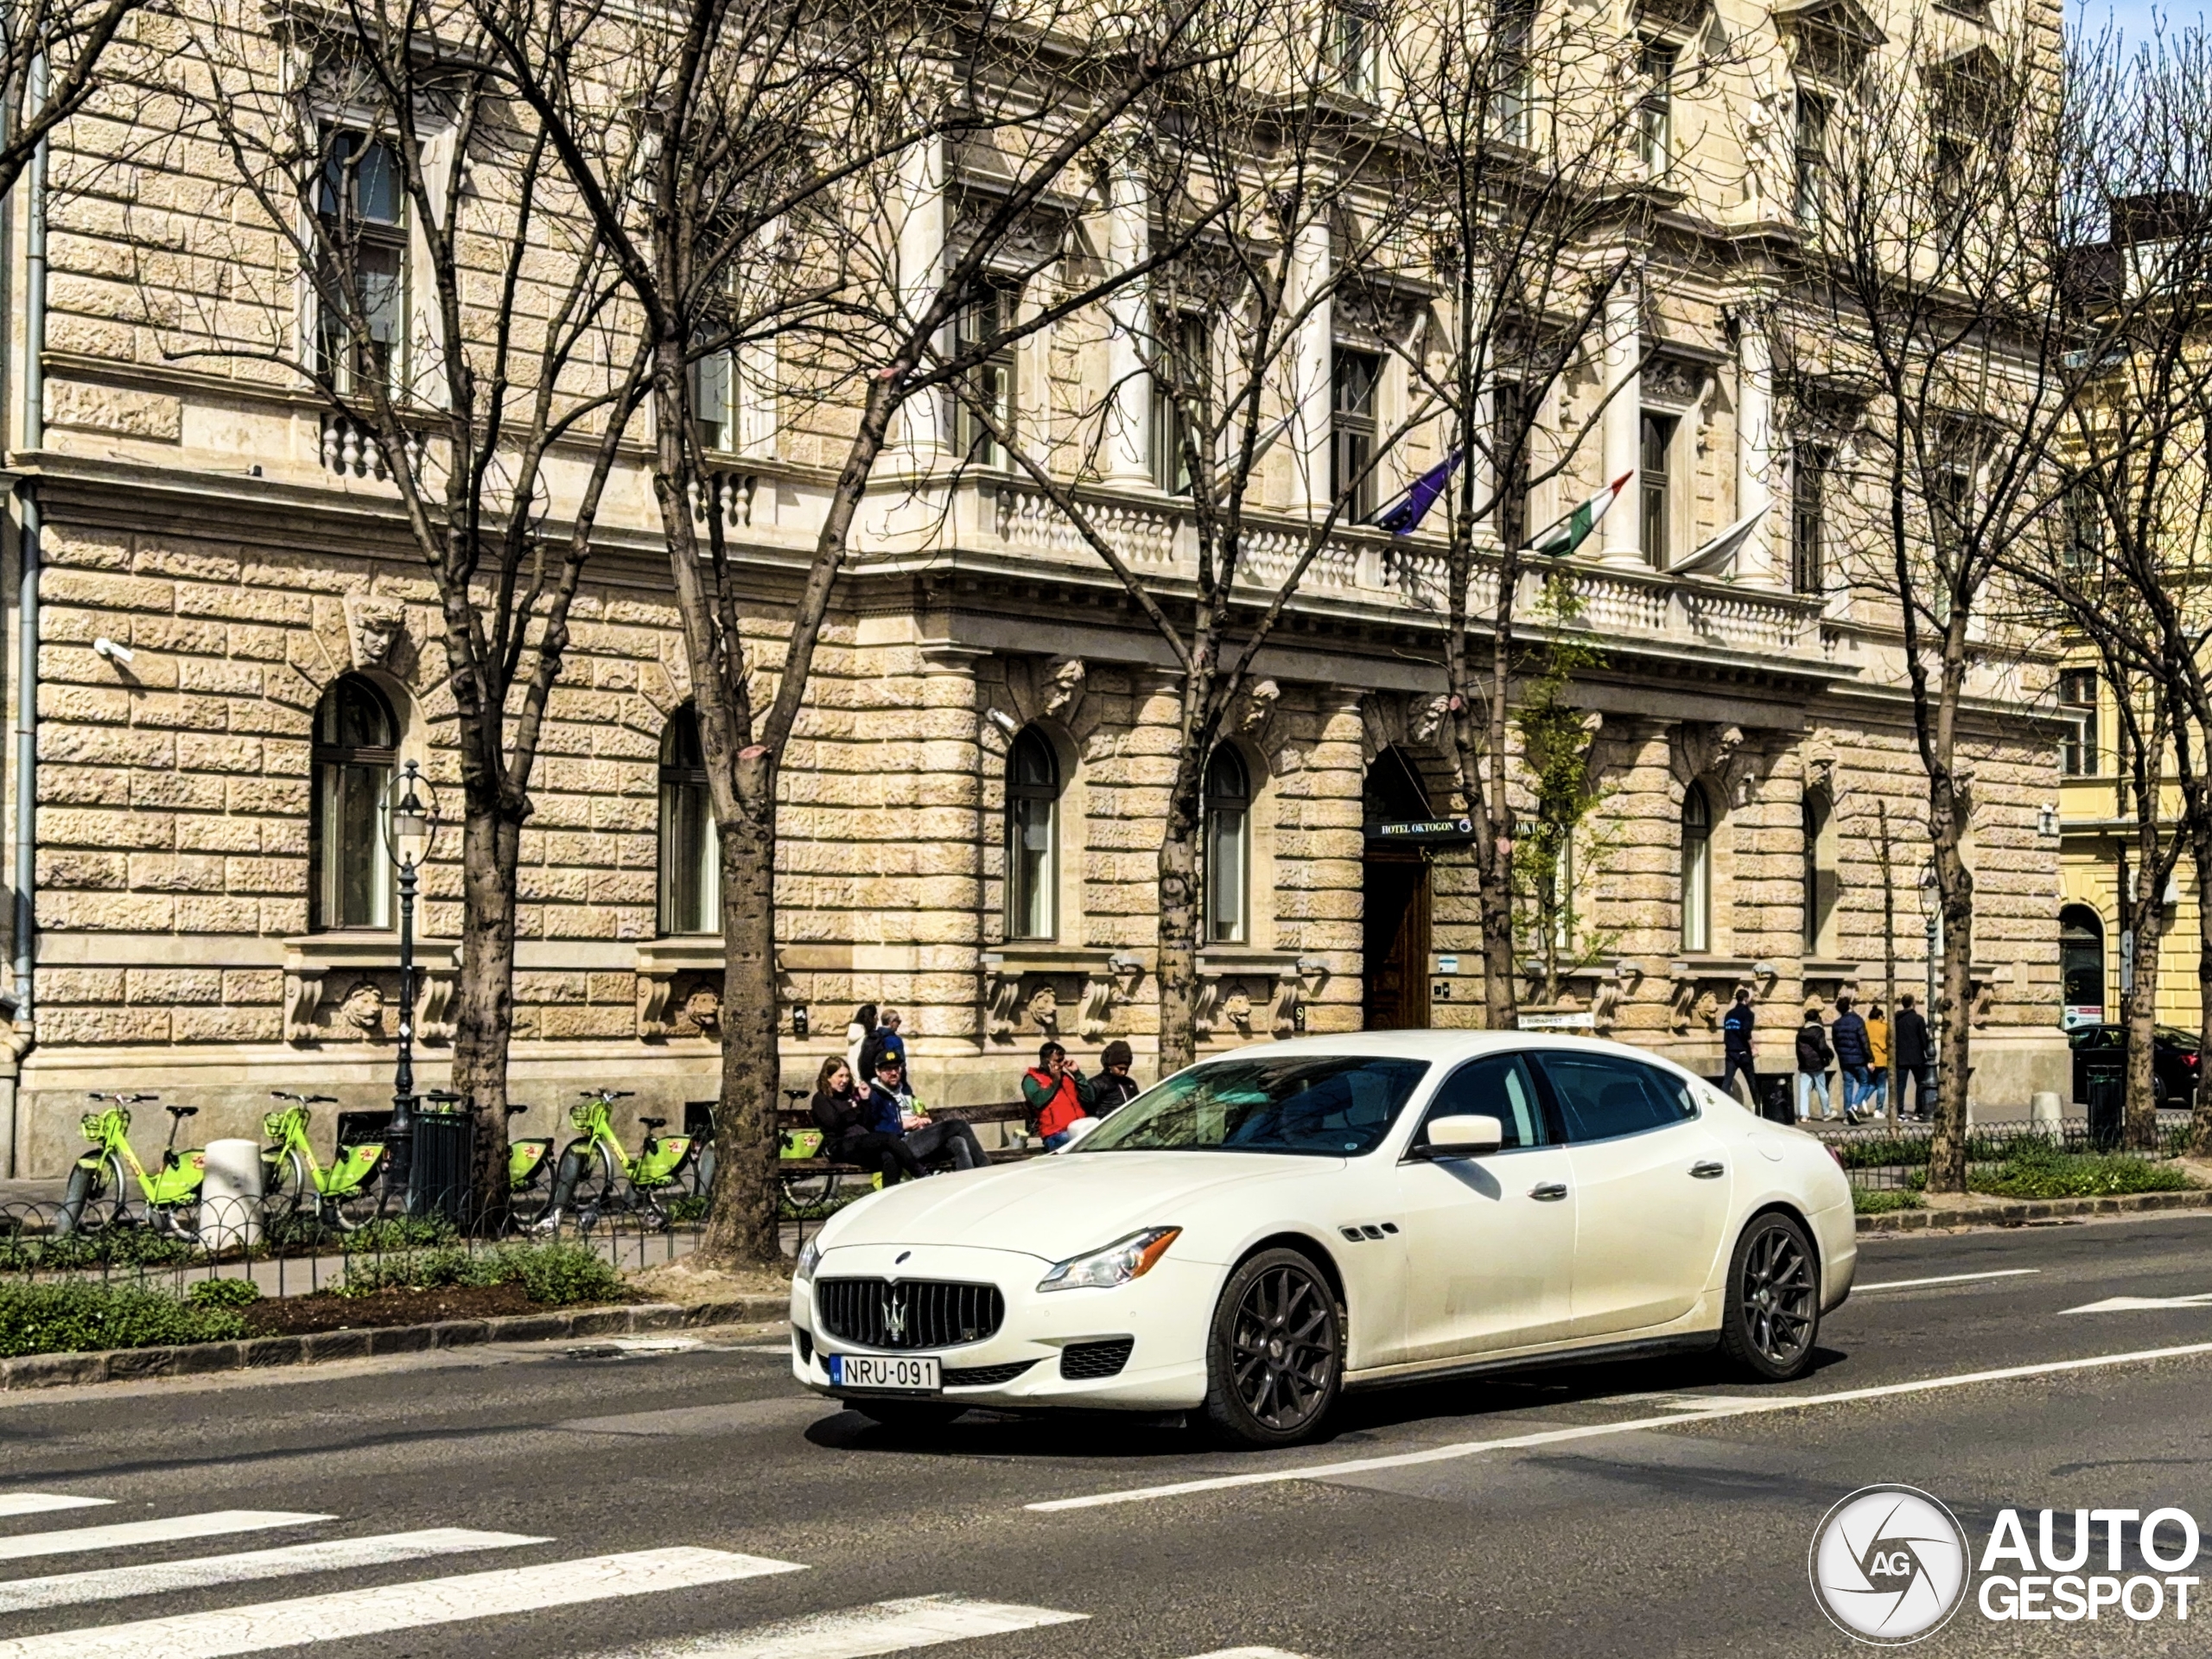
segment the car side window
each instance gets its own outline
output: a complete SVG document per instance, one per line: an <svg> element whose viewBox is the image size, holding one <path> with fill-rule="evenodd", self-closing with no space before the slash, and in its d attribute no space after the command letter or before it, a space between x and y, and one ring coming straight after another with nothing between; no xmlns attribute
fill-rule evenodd
<svg viewBox="0 0 2212 1659"><path fill-rule="evenodd" d="M1526 1058L1518 1053L1487 1057L1459 1066L1441 1085L1427 1108L1415 1145L1425 1140L1427 1122L1446 1116L1479 1115L1497 1117L1503 1129L1502 1150L1539 1146L1546 1142L1545 1122Z"/></svg>
<svg viewBox="0 0 2212 1659"><path fill-rule="evenodd" d="M1695 1107L1687 1088L1656 1069L1611 1056L1561 1051L1542 1054L1539 1058L1559 1105L1567 1140L1572 1142L1593 1141L1637 1134L1677 1123L1695 1115Z"/></svg>

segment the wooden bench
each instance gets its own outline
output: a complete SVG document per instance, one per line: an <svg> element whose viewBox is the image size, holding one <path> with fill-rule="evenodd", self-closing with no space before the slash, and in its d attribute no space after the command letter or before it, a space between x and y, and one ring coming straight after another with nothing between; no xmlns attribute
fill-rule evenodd
<svg viewBox="0 0 2212 1659"><path fill-rule="evenodd" d="M1026 1123L1032 1113L1024 1103L1015 1102L961 1107L931 1107L926 1115L934 1120L964 1122L971 1125L981 1123ZM784 1157L778 1160L779 1175L798 1175L831 1173L873 1177L874 1169L818 1157L806 1158ZM802 1108L780 1108L776 1115L779 1130L811 1129L815 1127L810 1111ZM986 1157L992 1164L1012 1163L1040 1155L1038 1147L1001 1147L986 1149Z"/></svg>

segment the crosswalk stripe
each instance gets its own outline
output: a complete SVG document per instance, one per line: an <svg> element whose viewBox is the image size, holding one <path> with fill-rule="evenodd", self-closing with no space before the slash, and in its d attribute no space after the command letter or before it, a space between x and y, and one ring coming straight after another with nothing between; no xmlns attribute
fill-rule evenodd
<svg viewBox="0 0 2212 1659"><path fill-rule="evenodd" d="M225 1535L257 1529L315 1523L337 1518L325 1514L251 1510L224 1510L199 1514L0 1537L0 1560L97 1550Z"/></svg>
<svg viewBox="0 0 2212 1659"><path fill-rule="evenodd" d="M834 1612L805 1616L723 1636L709 1636L634 1650L616 1659L862 1659L929 1646L1084 1620L1088 1615L1046 1608L982 1600L951 1595L936 1595L892 1600Z"/></svg>
<svg viewBox="0 0 2212 1659"><path fill-rule="evenodd" d="M642 1596L804 1568L798 1564L703 1548L674 1548L607 1555L346 1591L0 1641L0 1659L220 1659L334 1640L512 1615L617 1598Z"/></svg>
<svg viewBox="0 0 2212 1659"><path fill-rule="evenodd" d="M208 1586L325 1571L364 1567L442 1554L509 1548L551 1541L544 1537L447 1528L333 1541L150 1564L0 1581L0 1613L13 1613L74 1604L132 1598Z"/></svg>
<svg viewBox="0 0 2212 1659"><path fill-rule="evenodd" d="M1303 1656L1272 1647L1258 1646L1247 1646L1232 1649L1217 1650L1205 1655L1196 1656L1194 1659L1305 1659Z"/></svg>
<svg viewBox="0 0 2212 1659"><path fill-rule="evenodd" d="M0 1493L0 1517L16 1516L112 1504L114 1500L105 1498L31 1492Z"/></svg>

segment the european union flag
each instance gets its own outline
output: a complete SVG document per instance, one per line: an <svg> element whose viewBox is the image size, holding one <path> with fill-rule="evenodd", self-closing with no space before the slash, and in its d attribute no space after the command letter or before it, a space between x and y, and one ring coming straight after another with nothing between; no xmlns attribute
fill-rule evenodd
<svg viewBox="0 0 2212 1659"><path fill-rule="evenodd" d="M1397 536L1408 536L1417 529L1426 514L1442 493L1451 477L1464 458L1464 449L1455 449L1445 461L1420 476L1393 502L1370 522Z"/></svg>

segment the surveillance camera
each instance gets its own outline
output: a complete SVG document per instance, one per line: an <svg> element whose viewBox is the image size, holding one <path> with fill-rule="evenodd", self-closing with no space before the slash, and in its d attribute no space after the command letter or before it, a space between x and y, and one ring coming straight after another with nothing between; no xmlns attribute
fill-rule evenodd
<svg viewBox="0 0 2212 1659"><path fill-rule="evenodd" d="M94 640L92 647L96 654L121 664L127 665L133 661L134 654L131 650L102 635Z"/></svg>

